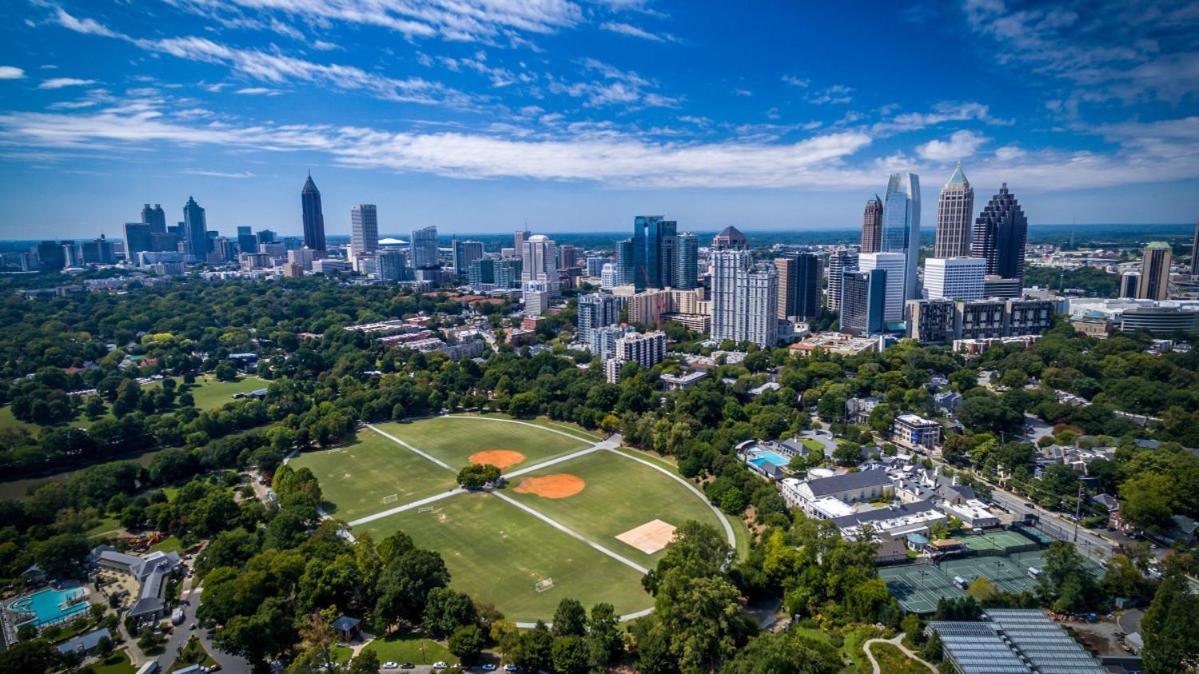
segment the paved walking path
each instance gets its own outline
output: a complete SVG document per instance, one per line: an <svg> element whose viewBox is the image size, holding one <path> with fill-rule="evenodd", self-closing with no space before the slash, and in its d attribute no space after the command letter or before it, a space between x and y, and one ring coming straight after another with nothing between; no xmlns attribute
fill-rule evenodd
<svg viewBox="0 0 1199 674"><path fill-rule="evenodd" d="M907 648L902 642L904 634L901 633L890 639L875 638L864 641L863 648L873 668L873 674L883 674L881 668L871 650L872 645L878 643L887 643L897 647L904 655L928 668L934 674L938 674L938 669Z"/></svg>
<svg viewBox="0 0 1199 674"><path fill-rule="evenodd" d="M435 457L380 429L372 424L366 424L366 427L395 442L439 466L456 474L458 471L445 462Z"/></svg>
<svg viewBox="0 0 1199 674"><path fill-rule="evenodd" d="M467 491L460 487L454 489L421 499L393 508L360 518L347 523L349 527L354 527L413 509L427 505Z"/></svg>

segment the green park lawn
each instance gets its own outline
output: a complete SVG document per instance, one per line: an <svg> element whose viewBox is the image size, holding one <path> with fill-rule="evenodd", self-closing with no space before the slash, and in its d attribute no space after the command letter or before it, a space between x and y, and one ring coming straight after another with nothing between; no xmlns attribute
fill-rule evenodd
<svg viewBox="0 0 1199 674"><path fill-rule="evenodd" d="M255 376L241 376L235 381L219 381L210 373L197 378L193 386L185 387L193 396L195 407L202 411L212 410L234 401L233 396L238 393L245 394L255 390L268 387L270 382Z"/></svg>
<svg viewBox="0 0 1199 674"><path fill-rule="evenodd" d="M217 664L199 640L193 635L186 643L169 671L170 672L186 667L192 664L200 664L206 667L211 667Z"/></svg>
<svg viewBox="0 0 1199 674"><path fill-rule="evenodd" d="M98 663L92 665L92 671L96 674L135 674L135 669L128 658L127 654L123 649L115 652L102 662Z"/></svg>
<svg viewBox="0 0 1199 674"><path fill-rule="evenodd" d="M870 648L872 653L878 662L881 670L890 674L932 674L928 668L908 657L894 645L886 643L875 643Z"/></svg>
<svg viewBox="0 0 1199 674"><path fill-rule="evenodd" d="M458 664L458 658L449 652L447 647L433 640L410 635L398 635L374 640L363 649L376 652L381 663L390 661L400 663L408 662L427 665L440 661L444 661L450 664Z"/></svg>
<svg viewBox="0 0 1199 674"><path fill-rule="evenodd" d="M302 454L290 460L289 465L297 469L308 466L318 478L325 500L332 504L331 514L339 519L350 521L454 488L456 483L454 474L370 429L362 429L353 443L333 449Z"/></svg>
<svg viewBox="0 0 1199 674"><path fill-rule="evenodd" d="M470 455L480 451L495 449L515 450L525 455L526 461L514 467L519 467L585 448L590 442L581 438L578 431L569 432L561 429L561 434L533 424L518 423L497 418L471 416L467 417L439 417L403 423L395 422L378 424L378 428L456 467L467 465Z"/></svg>
<svg viewBox="0 0 1199 674"><path fill-rule="evenodd" d="M570 474L582 478L586 484L582 491L566 498L552 499L530 494L520 494L514 489L522 478L517 478L504 493L582 534L591 540L646 567L652 567L664 553L646 554L615 538L620 534L657 518L678 527L690 519L716 527L724 537L723 526L704 498L692 492L669 475L621 455L601 450L521 477L534 477L553 474Z"/></svg>
<svg viewBox="0 0 1199 674"><path fill-rule="evenodd" d="M173 535L164 539L150 548L151 552L158 551L183 553L184 547L180 539Z"/></svg>
<svg viewBox="0 0 1199 674"><path fill-rule="evenodd" d="M612 603L620 615L652 607L653 601L640 586L640 573L490 494L462 494L437 503L432 512L408 511L355 527L355 533L368 532L378 542L399 529L405 532L420 546L440 552L451 574L453 586L480 601L493 604L511 620L525 622L550 619L561 598L572 597L588 608L598 602ZM540 592L535 589L536 582L552 578L554 587Z"/></svg>

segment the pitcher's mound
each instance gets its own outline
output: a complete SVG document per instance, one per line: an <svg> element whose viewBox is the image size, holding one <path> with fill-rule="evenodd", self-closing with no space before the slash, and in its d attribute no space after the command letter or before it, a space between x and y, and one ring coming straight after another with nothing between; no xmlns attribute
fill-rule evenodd
<svg viewBox="0 0 1199 674"><path fill-rule="evenodd" d="M469 457L469 461L474 464L494 465L502 470L524 461L526 457L521 453L513 450L501 449L492 449L474 453Z"/></svg>
<svg viewBox="0 0 1199 674"><path fill-rule="evenodd" d="M585 481L577 476L569 474L555 474L546 476L526 478L521 481L514 491L523 494L527 493L537 495L545 498L558 499L569 497L582 491L585 486Z"/></svg>
<svg viewBox="0 0 1199 674"><path fill-rule="evenodd" d="M618 540L631 546L646 554L653 554L664 548L672 541L675 530L674 526L659 519L655 519L616 536Z"/></svg>

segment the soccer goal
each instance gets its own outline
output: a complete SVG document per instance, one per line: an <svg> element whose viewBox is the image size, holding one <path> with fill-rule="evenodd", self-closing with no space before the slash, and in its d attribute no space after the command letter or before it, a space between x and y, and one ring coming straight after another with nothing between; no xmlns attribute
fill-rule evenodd
<svg viewBox="0 0 1199 674"><path fill-rule="evenodd" d="M547 578L538 581L534 587L536 592L541 593L548 590L552 589L554 585L554 582L552 578Z"/></svg>
<svg viewBox="0 0 1199 674"><path fill-rule="evenodd" d="M429 505L427 506L422 506L417 509L417 513L420 514L426 513L430 513L435 511L435 506Z"/></svg>
<svg viewBox="0 0 1199 674"><path fill-rule="evenodd" d="M382 503L387 504L396 503L398 500L398 494L392 494L386 496L382 498Z"/></svg>

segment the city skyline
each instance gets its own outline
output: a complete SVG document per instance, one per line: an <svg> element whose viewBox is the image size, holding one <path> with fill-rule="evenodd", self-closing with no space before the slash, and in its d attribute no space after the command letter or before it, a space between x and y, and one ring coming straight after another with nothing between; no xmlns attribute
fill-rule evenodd
<svg viewBox="0 0 1199 674"><path fill-rule="evenodd" d="M17 238L32 225L64 239L116 235L137 216L130 203L182 204L191 194L206 207L209 227L225 232L240 224L298 235L303 222L293 189L309 168L321 185L329 235L348 234L351 205L377 202L387 215L379 229L400 232L435 224L444 233L503 232L525 223L539 231L616 231L635 213L667 213L691 230L852 228L888 172L925 174L924 202L934 204L939 183L961 159L977 192L993 193L1004 181L1025 198L1033 223L1179 223L1192 221L1199 206L1199 158L1187 150L1199 134L1193 110L1197 83L1184 66L1195 58L1199 19L1181 3L1165 3L1146 13L1123 5L1042 7L973 2L881 7L864 19L848 8L762 3L728 16L671 3L552 3L499 9L485 4L380 3L374 13L355 0L333 6L237 1L155 4L143 12L117 3L41 2L10 8L0 55L1 192L11 206L0 217L0 238ZM914 77L881 78L876 65L901 59ZM859 47L838 60L822 58L833 46L851 41ZM1111 44L1130 45L1119 54L1094 48Z"/></svg>

